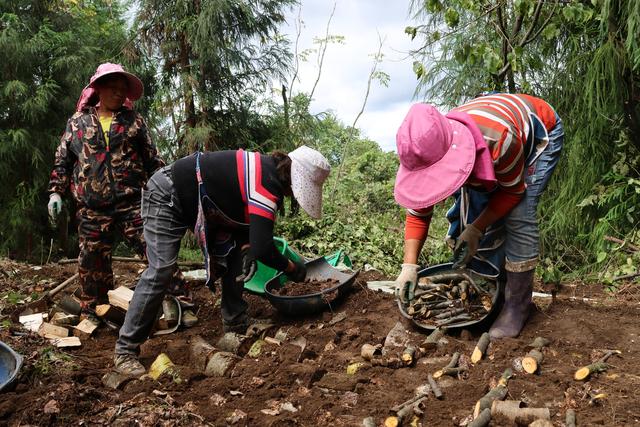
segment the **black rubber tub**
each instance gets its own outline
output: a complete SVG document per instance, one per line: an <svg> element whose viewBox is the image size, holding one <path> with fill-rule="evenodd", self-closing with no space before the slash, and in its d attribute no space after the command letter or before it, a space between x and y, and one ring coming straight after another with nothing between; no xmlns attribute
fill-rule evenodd
<svg viewBox="0 0 640 427"><path fill-rule="evenodd" d="M277 275L266 283L265 288L265 296L276 309L282 314L289 316L302 316L317 313L329 308L332 309L339 304L343 297L350 289L359 271L349 274L341 271L331 266L323 257L305 263L307 270L307 279L311 280L320 281L330 279L338 280L339 283L335 286L313 294L293 296L283 296L274 294L273 291L284 286L280 281L280 277L284 272Z"/></svg>
<svg viewBox="0 0 640 427"><path fill-rule="evenodd" d="M478 325L495 317L497 311L501 308L503 300L501 293L501 286L497 286L497 290L492 299L492 306L490 311L480 318L461 322L446 326L447 329L466 328ZM452 269L453 263L446 263L424 268L418 272L418 278L429 276L442 273L460 271ZM436 329L436 326L422 323L416 320L406 312L404 306L398 298L397 301L397 305L402 316L411 321L418 328L429 331ZM467 274L472 274L467 270Z"/></svg>

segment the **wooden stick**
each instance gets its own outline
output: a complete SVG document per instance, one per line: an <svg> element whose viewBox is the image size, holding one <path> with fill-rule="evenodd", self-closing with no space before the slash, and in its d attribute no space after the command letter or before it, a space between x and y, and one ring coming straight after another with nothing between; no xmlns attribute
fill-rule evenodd
<svg viewBox="0 0 640 427"><path fill-rule="evenodd" d="M117 325L123 325L126 313L122 310L108 304L102 304L95 307L97 308L95 310L97 316L109 322L113 323Z"/></svg>
<svg viewBox="0 0 640 427"><path fill-rule="evenodd" d="M447 310L435 316L434 315L434 319L448 319L452 317L460 314L466 311L465 310L464 308L456 308L454 309Z"/></svg>
<svg viewBox="0 0 640 427"><path fill-rule="evenodd" d="M397 413L403 409L404 408L413 404L415 404L415 402L419 401L427 397L429 395L426 393L418 393L417 395L411 398L406 401L399 404L391 408L391 412Z"/></svg>
<svg viewBox="0 0 640 427"><path fill-rule="evenodd" d="M503 400L506 396L508 391L507 386L508 381L511 377L513 375L512 370L509 368L505 370L500 379L497 386L492 389L476 403L473 414L475 419L478 415L486 409L490 409L493 402L497 400Z"/></svg>
<svg viewBox="0 0 640 427"><path fill-rule="evenodd" d="M541 351L533 349L528 352L526 356L522 358L522 366L525 372L529 374L533 374L538 371L539 367L542 362L544 357Z"/></svg>
<svg viewBox="0 0 640 427"><path fill-rule="evenodd" d="M529 347L540 349L546 346L551 342L547 339L543 337L536 337L533 342L529 344Z"/></svg>
<svg viewBox="0 0 640 427"><path fill-rule="evenodd" d="M471 362L474 364L478 363L483 357L489 345L490 341L490 336L488 332L484 332L480 338L472 354L471 358Z"/></svg>
<svg viewBox="0 0 640 427"><path fill-rule="evenodd" d="M131 257L127 257L113 256L112 261L128 263L135 263L146 264L148 260L139 258ZM203 262L178 261L178 265L181 267L198 268L203 268ZM58 264L71 264L76 263L79 261L76 259L62 259L58 261Z"/></svg>
<svg viewBox="0 0 640 427"><path fill-rule="evenodd" d="M462 372L466 370L466 368L455 368L458 364L460 356L460 352L455 352L452 357L449 363L443 368L435 372L432 376L436 379L446 375L455 376Z"/></svg>
<svg viewBox="0 0 640 427"><path fill-rule="evenodd" d="M604 362L613 354L621 354L621 351L617 350L608 350L607 353L595 362L589 365L582 367L575 372L574 377L575 380L586 380L591 374L606 371L610 366Z"/></svg>
<svg viewBox="0 0 640 427"><path fill-rule="evenodd" d="M382 345L380 344L374 345L376 346L369 344L364 344L361 348L361 357L366 360L369 361L375 356L377 356L381 354L382 350Z"/></svg>
<svg viewBox="0 0 640 427"><path fill-rule="evenodd" d="M474 420L467 424L467 427L483 427L488 426L491 420L491 409L487 408L486 407L476 418L475 416Z"/></svg>
<svg viewBox="0 0 640 427"><path fill-rule="evenodd" d="M620 239L610 236L606 236L605 235L604 240L620 244L623 249L626 245L626 249L631 252L636 252L640 251L640 247L638 247L632 244Z"/></svg>
<svg viewBox="0 0 640 427"><path fill-rule="evenodd" d="M458 316L451 317L451 318L439 321L436 322L438 326L443 326L448 325L455 322L465 320L471 320L471 316L467 313L463 313Z"/></svg>
<svg viewBox="0 0 640 427"><path fill-rule="evenodd" d="M428 374L428 377L427 377L430 388L436 398L440 400L444 397L440 388L435 380L431 374Z"/></svg>
<svg viewBox="0 0 640 427"><path fill-rule="evenodd" d="M444 336L445 330L444 328L437 328L432 331L430 335L425 339L420 346L428 350L436 348L439 340Z"/></svg>
<svg viewBox="0 0 640 427"><path fill-rule="evenodd" d="M522 407L522 401L503 401L497 400L492 403L491 412L491 418L502 417L512 423L512 425L528 425L538 419L550 420L550 412L548 408L528 408Z"/></svg>
<svg viewBox="0 0 640 427"><path fill-rule="evenodd" d="M572 409L567 409L566 414L565 423L565 427L576 427L576 415L574 410Z"/></svg>

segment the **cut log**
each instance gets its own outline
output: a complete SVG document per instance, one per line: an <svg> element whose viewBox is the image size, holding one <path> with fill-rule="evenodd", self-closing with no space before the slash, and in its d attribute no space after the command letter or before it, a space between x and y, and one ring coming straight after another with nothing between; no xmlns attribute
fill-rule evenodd
<svg viewBox="0 0 640 427"><path fill-rule="evenodd" d="M58 348L79 347L81 346L81 342L79 338L76 336L72 336L74 337L67 337L50 339L51 344Z"/></svg>
<svg viewBox="0 0 640 427"><path fill-rule="evenodd" d="M488 332L484 332L480 338L472 354L471 358L471 362L474 364L478 363L483 357L489 345L490 341L490 337Z"/></svg>
<svg viewBox="0 0 640 427"><path fill-rule="evenodd" d="M79 315L68 314L64 312L56 312L51 319L51 323L57 326L62 326L64 327L77 325L79 322Z"/></svg>
<svg viewBox="0 0 640 427"><path fill-rule="evenodd" d="M119 372L112 371L107 373L102 377L102 381L105 386L114 389L118 389L128 382L134 379L133 377L118 373Z"/></svg>
<svg viewBox="0 0 640 427"><path fill-rule="evenodd" d="M480 399L478 401L475 406L473 415L474 419L480 415L485 409L490 409L494 401L499 400L503 400L506 396L508 391L507 386L508 381L511 377L513 375L512 370L509 368L505 370L500 379L497 386L492 389Z"/></svg>
<svg viewBox="0 0 640 427"><path fill-rule="evenodd" d="M38 334L43 337L49 339L61 338L68 337L69 333L68 329L63 327L57 326L47 322L43 322L40 326L38 330Z"/></svg>
<svg viewBox="0 0 640 427"><path fill-rule="evenodd" d="M236 364L241 358L232 353L226 352L217 352L210 358L205 369L205 375L210 376L214 376L223 377L227 376Z"/></svg>
<svg viewBox="0 0 640 427"><path fill-rule="evenodd" d="M522 366L525 372L530 373L528 374L533 374L538 371L539 367L542 362L544 357L541 351L536 349L532 349L522 360Z"/></svg>
<svg viewBox="0 0 640 427"><path fill-rule="evenodd" d="M484 410L469 423L468 422L467 427L484 427L488 426L491 420L491 411L489 408L485 408Z"/></svg>
<svg viewBox="0 0 640 427"><path fill-rule="evenodd" d="M604 362L613 354L621 354L621 351L617 350L610 350L602 357L592 364L583 367L577 370L574 375L574 380L584 380L588 379L591 374L596 373L602 372L606 371L610 366Z"/></svg>
<svg viewBox="0 0 640 427"><path fill-rule="evenodd" d="M527 427L554 427L554 424L549 420L542 419L538 419L534 421Z"/></svg>
<svg viewBox="0 0 640 427"><path fill-rule="evenodd" d="M199 371L203 372L205 369L210 358L215 351L215 347L214 347L199 336L195 336L191 341L190 350L191 362L194 368Z"/></svg>
<svg viewBox="0 0 640 427"><path fill-rule="evenodd" d="M374 418L372 417L368 417L364 419L363 418L362 427L377 427L377 425Z"/></svg>
<svg viewBox="0 0 640 427"><path fill-rule="evenodd" d="M223 351L232 353L236 354L240 356L244 356L248 351L257 337L250 337L236 333L230 332L224 334L217 343L215 347Z"/></svg>
<svg viewBox="0 0 640 427"><path fill-rule="evenodd" d="M574 410L572 409L567 409L565 417L565 427L576 427L576 415Z"/></svg>
<svg viewBox="0 0 640 427"><path fill-rule="evenodd" d="M431 390L436 398L440 400L444 397L442 392L440 388L435 380L431 374L428 374L428 382Z"/></svg>
<svg viewBox="0 0 640 427"><path fill-rule="evenodd" d="M394 416L391 416L386 418L384 423L384 427L396 427L400 426L400 421L398 417Z"/></svg>
<svg viewBox="0 0 640 427"><path fill-rule="evenodd" d="M526 408L521 401L501 401L497 400L492 403L491 412L492 418L503 419L512 424L509 425L528 425L539 419L550 420L550 412L548 408Z"/></svg>
<svg viewBox="0 0 640 427"><path fill-rule="evenodd" d="M29 330L33 332L38 332L39 328L48 317L47 313L34 313L36 314L25 315L19 316L19 321L25 328L25 329Z"/></svg>
<svg viewBox="0 0 640 427"><path fill-rule="evenodd" d="M76 326L74 328L73 334L78 337L83 337L87 338L91 336L96 329L97 329L99 325L88 319L84 319Z"/></svg>
<svg viewBox="0 0 640 427"><path fill-rule="evenodd" d="M399 357L391 356L382 356L384 357L372 358L370 362L372 366L380 366L395 369L402 368L404 365L403 361Z"/></svg>
<svg viewBox="0 0 640 427"><path fill-rule="evenodd" d="M438 345L438 341L444 336L445 330L444 328L437 328L432 331L430 335L424 340L421 346L427 350L435 349Z"/></svg>
<svg viewBox="0 0 640 427"><path fill-rule="evenodd" d="M412 346L408 346L403 352L401 356L401 358L405 366L412 366L416 359L416 348Z"/></svg>
<svg viewBox="0 0 640 427"><path fill-rule="evenodd" d="M129 307L130 302L133 297L134 291L124 286L120 286L117 289L108 291L109 303L114 306L120 308L125 311L127 311Z"/></svg>
<svg viewBox="0 0 640 427"><path fill-rule="evenodd" d="M126 314L123 310L108 304L98 305L95 310L97 316L103 319L108 322L118 325L122 325Z"/></svg>
<svg viewBox="0 0 640 427"><path fill-rule="evenodd" d="M376 356L380 355L382 351L382 345L380 344L374 345L376 346L369 344L364 344L361 348L361 357L366 360L369 361Z"/></svg>
<svg viewBox="0 0 640 427"><path fill-rule="evenodd" d="M66 313L79 316L82 310L82 307L80 303L77 299L70 295L66 295L58 302L57 306Z"/></svg>

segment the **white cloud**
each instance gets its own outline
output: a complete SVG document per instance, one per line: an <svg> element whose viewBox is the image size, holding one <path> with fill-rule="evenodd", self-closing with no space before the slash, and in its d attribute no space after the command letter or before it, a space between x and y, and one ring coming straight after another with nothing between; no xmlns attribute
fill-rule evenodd
<svg viewBox="0 0 640 427"><path fill-rule="evenodd" d="M327 49L319 83L315 91L311 109L315 113L332 109L345 124L350 125L360 110L364 100L368 78L373 62L372 54L377 51L379 42L378 33L385 41L383 47L384 60L378 67L390 76L389 88L373 83L366 108L357 125L363 134L379 143L384 150L395 150L395 133L412 102L416 82L408 52L412 47L410 39L404 32L404 28L411 24L409 18L409 0L342 0L337 2L329 34L345 36L344 44L330 44ZM314 47L313 39L324 37L333 2L325 0L302 0L302 17L304 24L300 38L298 51ZM317 75L316 57L312 55L307 62L301 62L299 70L299 82L294 83L294 92L310 92ZM282 31L288 34L293 44L296 35L295 24L298 12L297 7L287 15L288 24Z"/></svg>

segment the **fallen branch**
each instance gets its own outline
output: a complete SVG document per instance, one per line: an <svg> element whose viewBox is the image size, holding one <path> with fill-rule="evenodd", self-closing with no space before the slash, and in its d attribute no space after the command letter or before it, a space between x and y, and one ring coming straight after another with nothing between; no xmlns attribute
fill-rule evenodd
<svg viewBox="0 0 640 427"><path fill-rule="evenodd" d="M442 392L440 388L435 380L431 374L428 374L428 382L431 390L436 398L436 399L440 400L444 397Z"/></svg>
<svg viewBox="0 0 640 427"><path fill-rule="evenodd" d="M480 399L478 401L475 406L473 415L474 419L480 415L485 409L490 409L494 401L499 400L503 400L506 396L508 391L507 386L508 380L512 377L513 373L511 369L507 368L502 375L499 381L497 386L492 389Z"/></svg>
<svg viewBox="0 0 640 427"><path fill-rule="evenodd" d="M604 362L613 354L621 354L621 351L617 350L609 350L599 359L595 362L589 365L583 367L577 370L574 375L574 379L579 381L582 380L586 380L592 374L606 371L610 366Z"/></svg>
<svg viewBox="0 0 640 427"><path fill-rule="evenodd" d="M443 375L456 376L462 372L466 371L466 367L457 367L460 358L460 354L461 353L457 352L453 354L452 358L448 364L448 365L434 373L433 376L436 379L442 377Z"/></svg>
<svg viewBox="0 0 640 427"><path fill-rule="evenodd" d="M640 247L638 247L632 244L620 239L610 236L606 236L605 235L604 240L619 244L621 245L620 249L624 249L630 252L636 252L640 251Z"/></svg>
<svg viewBox="0 0 640 427"><path fill-rule="evenodd" d="M490 336L488 332L484 332L480 338L472 354L471 358L471 362L474 364L478 363L483 357L489 345L490 341Z"/></svg>
<svg viewBox="0 0 640 427"><path fill-rule="evenodd" d="M492 403L491 412L492 418L502 418L509 421L513 425L528 425L539 419L550 420L550 412L548 408L532 408L522 407L522 401L503 401L497 400Z"/></svg>
<svg viewBox="0 0 640 427"><path fill-rule="evenodd" d="M128 263L137 263L144 264L148 263L146 259L131 257L127 257L113 256L112 261ZM196 268L203 268L203 262L199 262L179 261L177 265L181 267ZM71 264L76 263L79 261L76 259L62 259L58 261L58 264Z"/></svg>

